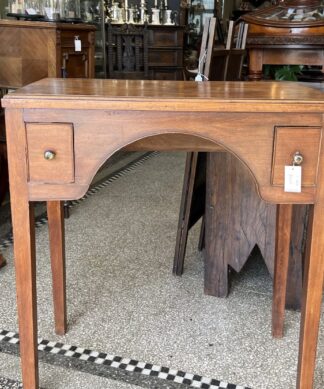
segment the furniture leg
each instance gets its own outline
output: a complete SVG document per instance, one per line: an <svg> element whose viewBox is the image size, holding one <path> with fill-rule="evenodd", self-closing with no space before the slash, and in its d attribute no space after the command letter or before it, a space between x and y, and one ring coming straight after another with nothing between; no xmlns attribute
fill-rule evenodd
<svg viewBox="0 0 324 389"><path fill-rule="evenodd" d="M1 268L6 265L6 261L2 255L0 253L0 268Z"/></svg>
<svg viewBox="0 0 324 389"><path fill-rule="evenodd" d="M301 309L302 289L303 267L305 251L305 233L307 230L309 207L308 205L293 205L292 217L291 232L290 254L288 272L288 278L286 294L286 309L299 310Z"/></svg>
<svg viewBox="0 0 324 389"><path fill-rule="evenodd" d="M64 206L62 201L47 201L47 210L49 230L50 251L52 272L53 292L54 307L55 329L56 334L60 335L64 335L67 330L66 294L66 282L65 259L65 248L64 225Z"/></svg>
<svg viewBox="0 0 324 389"><path fill-rule="evenodd" d="M324 204L317 203L311 207L305 262L304 275L300 337L299 350L299 356L297 380L297 389L309 389L313 388L313 384L317 344L320 316L322 297L324 273L324 238L323 234L324 212Z"/></svg>
<svg viewBox="0 0 324 389"><path fill-rule="evenodd" d="M292 212L293 206L290 204L279 204L277 207L276 234L275 259L274 281L273 294L272 317L272 337L279 338L283 337L284 319L286 295L287 280L289 260L290 241L291 233Z"/></svg>
<svg viewBox="0 0 324 389"><path fill-rule="evenodd" d="M261 48L260 50L256 49L250 49L249 52L249 72L248 79L254 81L258 81L262 79L263 58L263 51Z"/></svg>
<svg viewBox="0 0 324 389"><path fill-rule="evenodd" d="M173 274L178 275L182 275L183 271L184 260L187 242L188 233L189 229L189 220L192 201L195 178L198 156L198 152L191 152L187 154L185 173L185 180L183 187L180 210L175 251L175 254L173 268Z"/></svg>
<svg viewBox="0 0 324 389"><path fill-rule="evenodd" d="M33 206L26 201L14 201L11 197L12 205L12 218L14 241L14 250L16 274L17 305L18 309L20 346L20 352L22 368L22 376L24 389L38 389L38 373L37 338L36 277L35 238L35 232Z"/></svg>
<svg viewBox="0 0 324 389"><path fill-rule="evenodd" d="M201 251L204 249L205 245L205 215L202 216L202 221L201 226L199 240L198 246L198 250Z"/></svg>
<svg viewBox="0 0 324 389"><path fill-rule="evenodd" d="M70 217L70 209L69 204L70 206L69 202L70 203L69 201L65 201L64 204L64 218L67 219Z"/></svg>
<svg viewBox="0 0 324 389"><path fill-rule="evenodd" d="M28 188L26 184L28 180L26 151L25 142L25 124L20 110L11 109L6 112L6 125L8 146L10 187L11 199L11 208L14 243L14 251L16 279L17 304L19 324L20 348L20 352L22 368L22 377L24 389L38 389L39 379L38 373L37 338L37 313L36 280L35 237L35 231L33 205L29 201Z"/></svg>
<svg viewBox="0 0 324 389"><path fill-rule="evenodd" d="M223 188L227 185L224 182L224 174L214 174L219 169L218 162L223 157L223 153L207 153L206 188L205 232L205 260L204 283L204 290L205 294L221 297L227 297L229 287L228 276L228 254L226 244L224 244L225 239L228 238L227 223L230 223L230 201L224 200L221 206L219 206L220 199L215 188ZM229 193L224 193L226 197Z"/></svg>

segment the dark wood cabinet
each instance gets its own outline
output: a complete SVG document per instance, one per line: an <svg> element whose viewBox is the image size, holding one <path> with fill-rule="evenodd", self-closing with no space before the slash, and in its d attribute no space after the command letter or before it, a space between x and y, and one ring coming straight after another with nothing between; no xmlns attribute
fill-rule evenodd
<svg viewBox="0 0 324 389"><path fill-rule="evenodd" d="M6 20L0 20L0 87L5 88L17 88L46 77L94 77L94 40L95 26L84 24L54 23ZM75 38L81 39L81 51L75 51Z"/></svg>
<svg viewBox="0 0 324 389"><path fill-rule="evenodd" d="M151 25L149 27L148 25L149 35L148 61L150 78L160 80L179 80L183 79L183 56L184 34L184 26L155 26Z"/></svg>
<svg viewBox="0 0 324 389"><path fill-rule="evenodd" d="M148 68L147 73L145 70L145 78L160 80L179 80L183 79L183 57L184 35L184 26L147 25L143 26L137 25L125 25L111 24L106 26L108 31L107 46L107 62L108 66L107 73L107 78L122 78L133 77L130 71L130 64L134 58L139 56L144 57L138 59L142 68ZM146 38L140 38L136 42L135 37L141 34ZM112 39L111 36L120 34L119 38ZM113 70L118 67L118 74Z"/></svg>

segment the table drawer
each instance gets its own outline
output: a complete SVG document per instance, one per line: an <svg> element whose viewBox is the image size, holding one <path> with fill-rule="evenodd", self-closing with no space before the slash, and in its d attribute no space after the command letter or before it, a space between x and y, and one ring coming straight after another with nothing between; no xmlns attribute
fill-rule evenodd
<svg viewBox="0 0 324 389"><path fill-rule="evenodd" d="M59 184L66 183L70 183L74 182L74 153L73 130L72 124L64 123L43 124L41 123L26 123L26 129L28 156L28 176L30 182L55 183Z"/></svg>
<svg viewBox="0 0 324 389"><path fill-rule="evenodd" d="M302 170L302 186L312 186L316 185L319 156L321 141L321 127L275 127L275 134L272 171L272 185L284 186L284 166L293 164L293 157L296 152L300 152L303 157Z"/></svg>

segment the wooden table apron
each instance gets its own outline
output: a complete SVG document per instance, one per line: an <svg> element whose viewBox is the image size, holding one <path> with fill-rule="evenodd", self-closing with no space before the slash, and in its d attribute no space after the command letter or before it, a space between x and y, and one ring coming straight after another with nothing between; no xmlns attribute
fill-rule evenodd
<svg viewBox="0 0 324 389"><path fill-rule="evenodd" d="M276 249L277 262L287 260L291 221L291 204L312 204L304 283L297 385L297 389L312 389L321 304L324 268L324 238L322 232L324 221L324 149L321 143L323 124L324 102L320 92L299 86L276 83L208 83L174 82L94 80L47 80L40 81L5 97L2 104L6 107L6 119L16 271L17 297L23 381L25 389L38 389L37 327L35 242L32 203L39 200L54 201L76 199L84 195L93 177L103 163L118 150L138 140L163 134L164 149L174 150L173 134L183 134L181 148L190 151L199 148L199 143L209 141L218 151L220 146L234 154L249 168L254 178L260 195L264 200L278 204L278 229L282 232L277 236ZM292 154L298 149L306 158L303 167L303 185L301 193L288 193L283 190L283 166L291 163ZM46 148L56 153L54 160L46 160L43 155ZM285 280L285 274L274 282L280 286ZM61 214L57 214L53 219L59 227ZM274 298L274 310L277 302Z"/></svg>

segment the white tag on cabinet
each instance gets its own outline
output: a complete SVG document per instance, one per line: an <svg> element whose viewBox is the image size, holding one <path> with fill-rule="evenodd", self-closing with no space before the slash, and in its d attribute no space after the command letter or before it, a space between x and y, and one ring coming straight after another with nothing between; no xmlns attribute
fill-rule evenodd
<svg viewBox="0 0 324 389"><path fill-rule="evenodd" d="M74 42L75 47L75 51L80 52L82 49L82 45L81 41L78 36L76 36Z"/></svg>
<svg viewBox="0 0 324 389"><path fill-rule="evenodd" d="M301 191L301 179L302 175L301 166L285 166L285 172L284 187L284 191L287 192L300 193Z"/></svg>

